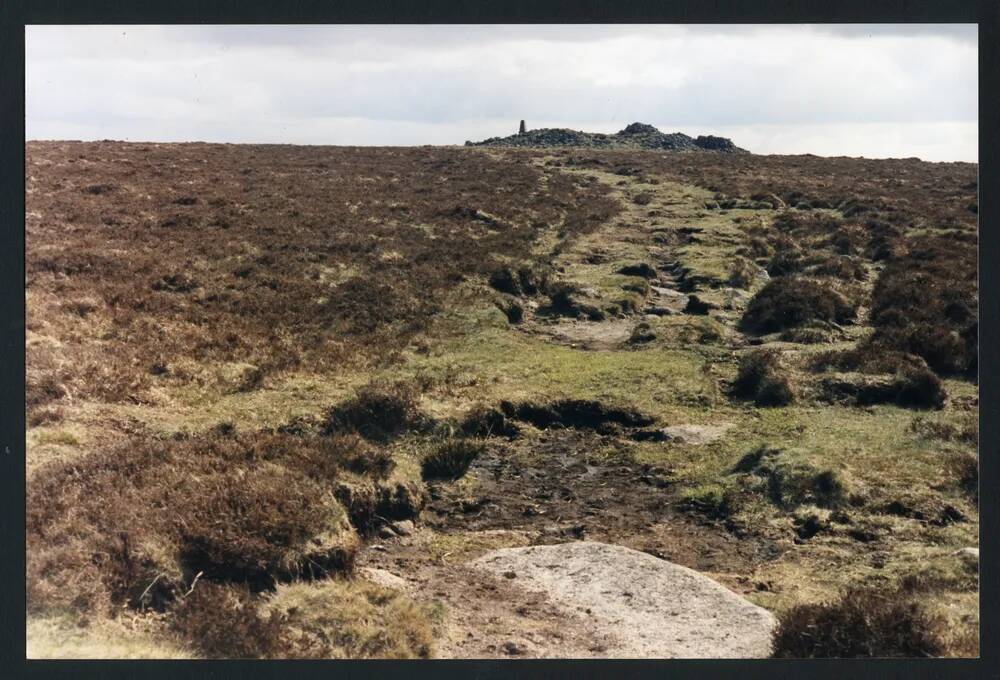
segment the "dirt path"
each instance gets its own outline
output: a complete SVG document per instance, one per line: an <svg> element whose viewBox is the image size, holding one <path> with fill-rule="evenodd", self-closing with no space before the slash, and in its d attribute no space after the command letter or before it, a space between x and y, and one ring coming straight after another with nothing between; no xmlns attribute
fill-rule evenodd
<svg viewBox="0 0 1000 680"><path fill-rule="evenodd" d="M444 616L434 656L441 658L582 658L607 656L609 650L621 647L620 639L606 631L599 630L583 617L570 615L544 594L526 589L512 579L483 572L468 566L465 552L438 551L434 548L438 542L434 530L423 529L410 536L375 545L360 556L365 568L382 570L396 577L397 586L419 602L441 604ZM527 540L524 535L511 532L481 532L479 540L520 544Z"/></svg>
<svg viewBox="0 0 1000 680"><path fill-rule="evenodd" d="M560 272L559 279L584 282L583 296L597 307L616 300L629 291L622 284L627 275L621 270L626 266L646 262L653 270L639 275L648 283L648 290L642 296L640 308L623 316L610 315L599 321L570 318L551 314L537 304L528 304L520 328L524 332L545 337L553 342L583 350L610 350L627 349L632 331L640 321L692 313L688 308L689 296L694 293L709 299L711 309L694 314L712 316L732 326L738 316L732 308L750 298L747 292L729 287L721 274L683 264L694 245L700 255L730 257L735 243L739 242L737 222L747 216L709 213L704 210L704 190L673 184L645 185L609 172L563 167L564 172L592 178L609 188L622 207L621 214L597 231L581 238L568 249L555 256L553 263ZM648 193L654 197L651 203L635 203L637 193Z"/></svg>
<svg viewBox="0 0 1000 680"><path fill-rule="evenodd" d="M446 615L437 655L444 657L525 657L659 656L660 643L640 644L632 625L613 624L562 604L549 593L498 573L486 573L469 565L493 549L596 540L641 551L656 562L670 561L711 576L737 594L753 591L755 568L779 557L786 548L760 536L737 536L723 526L679 509L671 470L634 461L630 447L616 435L603 436L586 430L554 429L491 444L460 483L431 483L429 503L421 515L422 528L414 535L387 539L365 550L360 562L405 578L407 591L417 600L442 603ZM706 277L682 265L683 246L696 240L709 248L727 246L713 241L713 234L696 196L682 199L688 187L664 186L659 210L631 201L634 186L618 186L622 178L614 174L573 170L594 176L610 187L623 206L623 213L597 232L583 237L553 261L562 279L580 282L588 299L607 302L624 293L620 284L631 280L617 271L629 264L648 263L653 270L644 277L650 286L639 310L593 322L541 313L538 301L529 300L519 330L565 346L588 351L626 351L637 323L684 314L692 291L719 300L723 292L705 285ZM677 429L664 435L698 445L709 442L729 425ZM731 322L732 313L717 303L709 313ZM697 655L706 651L680 646L669 655ZM737 656L763 653L751 644L752 650L730 651Z"/></svg>
<svg viewBox="0 0 1000 680"><path fill-rule="evenodd" d="M406 580L406 590L417 600L444 605L445 623L437 655L444 657L602 657L631 648L608 625L597 625L593 617L567 613L565 606L513 579L476 572L468 566L471 561L497 548L558 544L586 540L626 546L709 575L738 594L753 592L755 568L779 557L786 548L760 537L738 537L719 524L696 520L678 508L668 469L635 462L624 447L619 455L593 455L608 446L614 438L569 428L544 432L495 447L474 462L463 483L433 483L430 487L431 500L421 515L421 527L410 536L390 537L368 546L359 559L362 566L382 568Z"/></svg>

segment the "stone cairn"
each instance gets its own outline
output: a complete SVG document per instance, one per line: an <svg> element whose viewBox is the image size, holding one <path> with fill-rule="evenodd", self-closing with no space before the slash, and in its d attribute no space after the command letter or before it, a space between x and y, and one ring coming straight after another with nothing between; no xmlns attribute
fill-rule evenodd
<svg viewBox="0 0 1000 680"><path fill-rule="evenodd" d="M518 134L525 134L526 132L526 128L525 121L522 119L520 122L519 130Z"/></svg>

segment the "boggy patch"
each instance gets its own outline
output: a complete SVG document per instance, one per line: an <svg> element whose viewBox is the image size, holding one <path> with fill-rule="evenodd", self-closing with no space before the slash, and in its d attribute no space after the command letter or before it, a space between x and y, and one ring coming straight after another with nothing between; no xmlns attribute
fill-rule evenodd
<svg viewBox="0 0 1000 680"><path fill-rule="evenodd" d="M507 443L497 442L473 462L470 473L475 475L475 489L452 484L430 485L430 499L421 517L424 525L442 533L506 530L532 533L537 544L584 539L628 545L696 569L732 573L750 570L753 565L777 557L781 550L768 538L756 535L737 537L722 525L700 521L681 511L673 471L665 466L639 462L633 457L630 446L613 437L576 429L555 429Z"/></svg>
<svg viewBox="0 0 1000 680"><path fill-rule="evenodd" d="M565 399L543 404L528 402L515 403L508 401L500 402L500 409L506 416L529 423L540 429L547 429L557 427L594 430L603 433L615 432L620 427L641 427L653 424L654 418L633 409L608 406L598 401L588 400Z"/></svg>

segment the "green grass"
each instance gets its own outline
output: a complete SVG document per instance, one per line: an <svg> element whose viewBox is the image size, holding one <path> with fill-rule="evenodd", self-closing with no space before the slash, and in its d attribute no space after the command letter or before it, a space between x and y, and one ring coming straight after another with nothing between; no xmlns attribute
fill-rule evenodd
<svg viewBox="0 0 1000 680"><path fill-rule="evenodd" d="M656 349L640 352L606 351L585 351L562 346L514 330L488 327L482 328L437 347L430 356L414 356L405 367L392 371L397 375L422 375L434 377L457 372L477 376L476 384L438 398L456 408L473 400L489 402L505 399L553 399L562 398L595 399L617 404L633 406L654 416L668 417L677 406L688 405L713 406L724 401L714 382L703 372L706 360L695 352L667 349Z"/></svg>
<svg viewBox="0 0 1000 680"><path fill-rule="evenodd" d="M157 432L167 435L180 431L198 432L224 422L231 422L238 428L276 427L297 417L319 415L325 408L350 395L353 389L367 381L360 371L354 370L335 375L290 374L278 377L259 389L243 392L227 392L190 384L168 393L163 402L155 405L121 405L115 408L118 412L137 418Z"/></svg>
<svg viewBox="0 0 1000 680"><path fill-rule="evenodd" d="M34 444L39 446L48 445L56 445L76 447L82 443L76 433L61 428L56 430L45 430L41 431L36 434Z"/></svg>

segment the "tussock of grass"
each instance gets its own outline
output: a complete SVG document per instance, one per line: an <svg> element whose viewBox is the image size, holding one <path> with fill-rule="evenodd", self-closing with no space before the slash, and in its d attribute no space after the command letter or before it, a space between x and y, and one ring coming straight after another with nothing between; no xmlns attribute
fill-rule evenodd
<svg viewBox="0 0 1000 680"><path fill-rule="evenodd" d="M653 266L645 262L638 262L640 263L629 264L618 269L618 273L628 276L636 276L651 279L656 278L657 272Z"/></svg>
<svg viewBox="0 0 1000 680"><path fill-rule="evenodd" d="M543 404L528 402L516 403L505 401L501 403L500 408L507 416L530 423L539 428L566 427L604 431L615 426L639 427L649 425L655 422L653 418L632 408L611 406L596 400L565 399Z"/></svg>
<svg viewBox="0 0 1000 680"><path fill-rule="evenodd" d="M839 600L826 604L809 604L793 607L782 615L775 633L773 656L777 658L939 657L945 650L941 632L942 620L928 612L915 597L901 591L888 591L869 588L854 588L843 594Z"/></svg>
<svg viewBox="0 0 1000 680"><path fill-rule="evenodd" d="M847 404L866 405L890 403L905 407L929 409L941 409L948 395L941 381L931 370L925 367L906 369L893 376L844 376L823 378L820 384L823 399Z"/></svg>
<svg viewBox="0 0 1000 680"><path fill-rule="evenodd" d="M368 535L386 521L411 519L417 516L426 503L426 495L420 480L397 471L386 480L377 480L370 477L354 475L340 475L334 486L334 494L345 508L354 527L363 535Z"/></svg>
<svg viewBox="0 0 1000 680"><path fill-rule="evenodd" d="M728 283L732 286L737 288L746 289L750 288L757 274L758 268L749 260L740 256L736 256L733 260L728 273Z"/></svg>
<svg viewBox="0 0 1000 680"><path fill-rule="evenodd" d="M267 658L281 658L285 654L288 644L284 628L285 619L279 612L273 611L263 615L259 612L250 592L245 588L208 582L196 584L191 592L175 607L171 621L171 627L203 657L224 659Z"/></svg>
<svg viewBox="0 0 1000 680"><path fill-rule="evenodd" d="M680 499L680 507L700 513L714 519L724 519L732 515L736 509L737 501L732 489L720 484L706 484L683 490Z"/></svg>
<svg viewBox="0 0 1000 680"><path fill-rule="evenodd" d="M362 581L332 579L324 582L281 585L263 606L264 612L282 615L283 643L281 658L323 658L344 659L397 658L401 659L428 658L433 653L433 612L428 608L414 603L401 593Z"/></svg>
<svg viewBox="0 0 1000 680"><path fill-rule="evenodd" d="M378 441L387 441L419 423L422 417L419 411L417 395L412 385L400 382L393 384L381 382L373 382L358 389L354 397L331 409L324 430L329 433L340 432L357 432L366 438Z"/></svg>
<svg viewBox="0 0 1000 680"><path fill-rule="evenodd" d="M421 463L424 479L446 479L453 480L462 477L468 470L472 462L486 450L486 446L480 442L468 439L451 439L440 444L424 457Z"/></svg>
<svg viewBox="0 0 1000 680"><path fill-rule="evenodd" d="M655 340L657 336L650 323L644 321L637 324L631 331L628 343L634 345L644 344Z"/></svg>
<svg viewBox="0 0 1000 680"><path fill-rule="evenodd" d="M794 277L781 277L772 280L752 298L740 322L742 329L756 333L772 333L814 321L834 322L842 325L854 320L858 304L851 302L838 292L813 280Z"/></svg>
<svg viewBox="0 0 1000 680"><path fill-rule="evenodd" d="M787 406L795 400L795 395L787 375L787 370L782 366L779 353L774 350L757 350L743 355L740 359L737 376L730 389L730 395L735 398L753 400L756 406Z"/></svg>
<svg viewBox="0 0 1000 680"><path fill-rule="evenodd" d="M948 442L956 441L975 445L979 444L978 421L972 414L967 414L954 423L933 420L926 416L917 416L909 425L909 431L928 439L935 439Z"/></svg>
<svg viewBox="0 0 1000 680"><path fill-rule="evenodd" d="M47 445L51 444L69 446L75 447L80 445L80 440L76 434L67 430L51 430L47 431L39 432L36 437L36 444L41 445Z"/></svg>
<svg viewBox="0 0 1000 680"><path fill-rule="evenodd" d="M501 410L483 405L478 405L469 411L463 419L460 425L461 432L467 436L482 437L499 436L513 438L520 434L520 427Z"/></svg>

